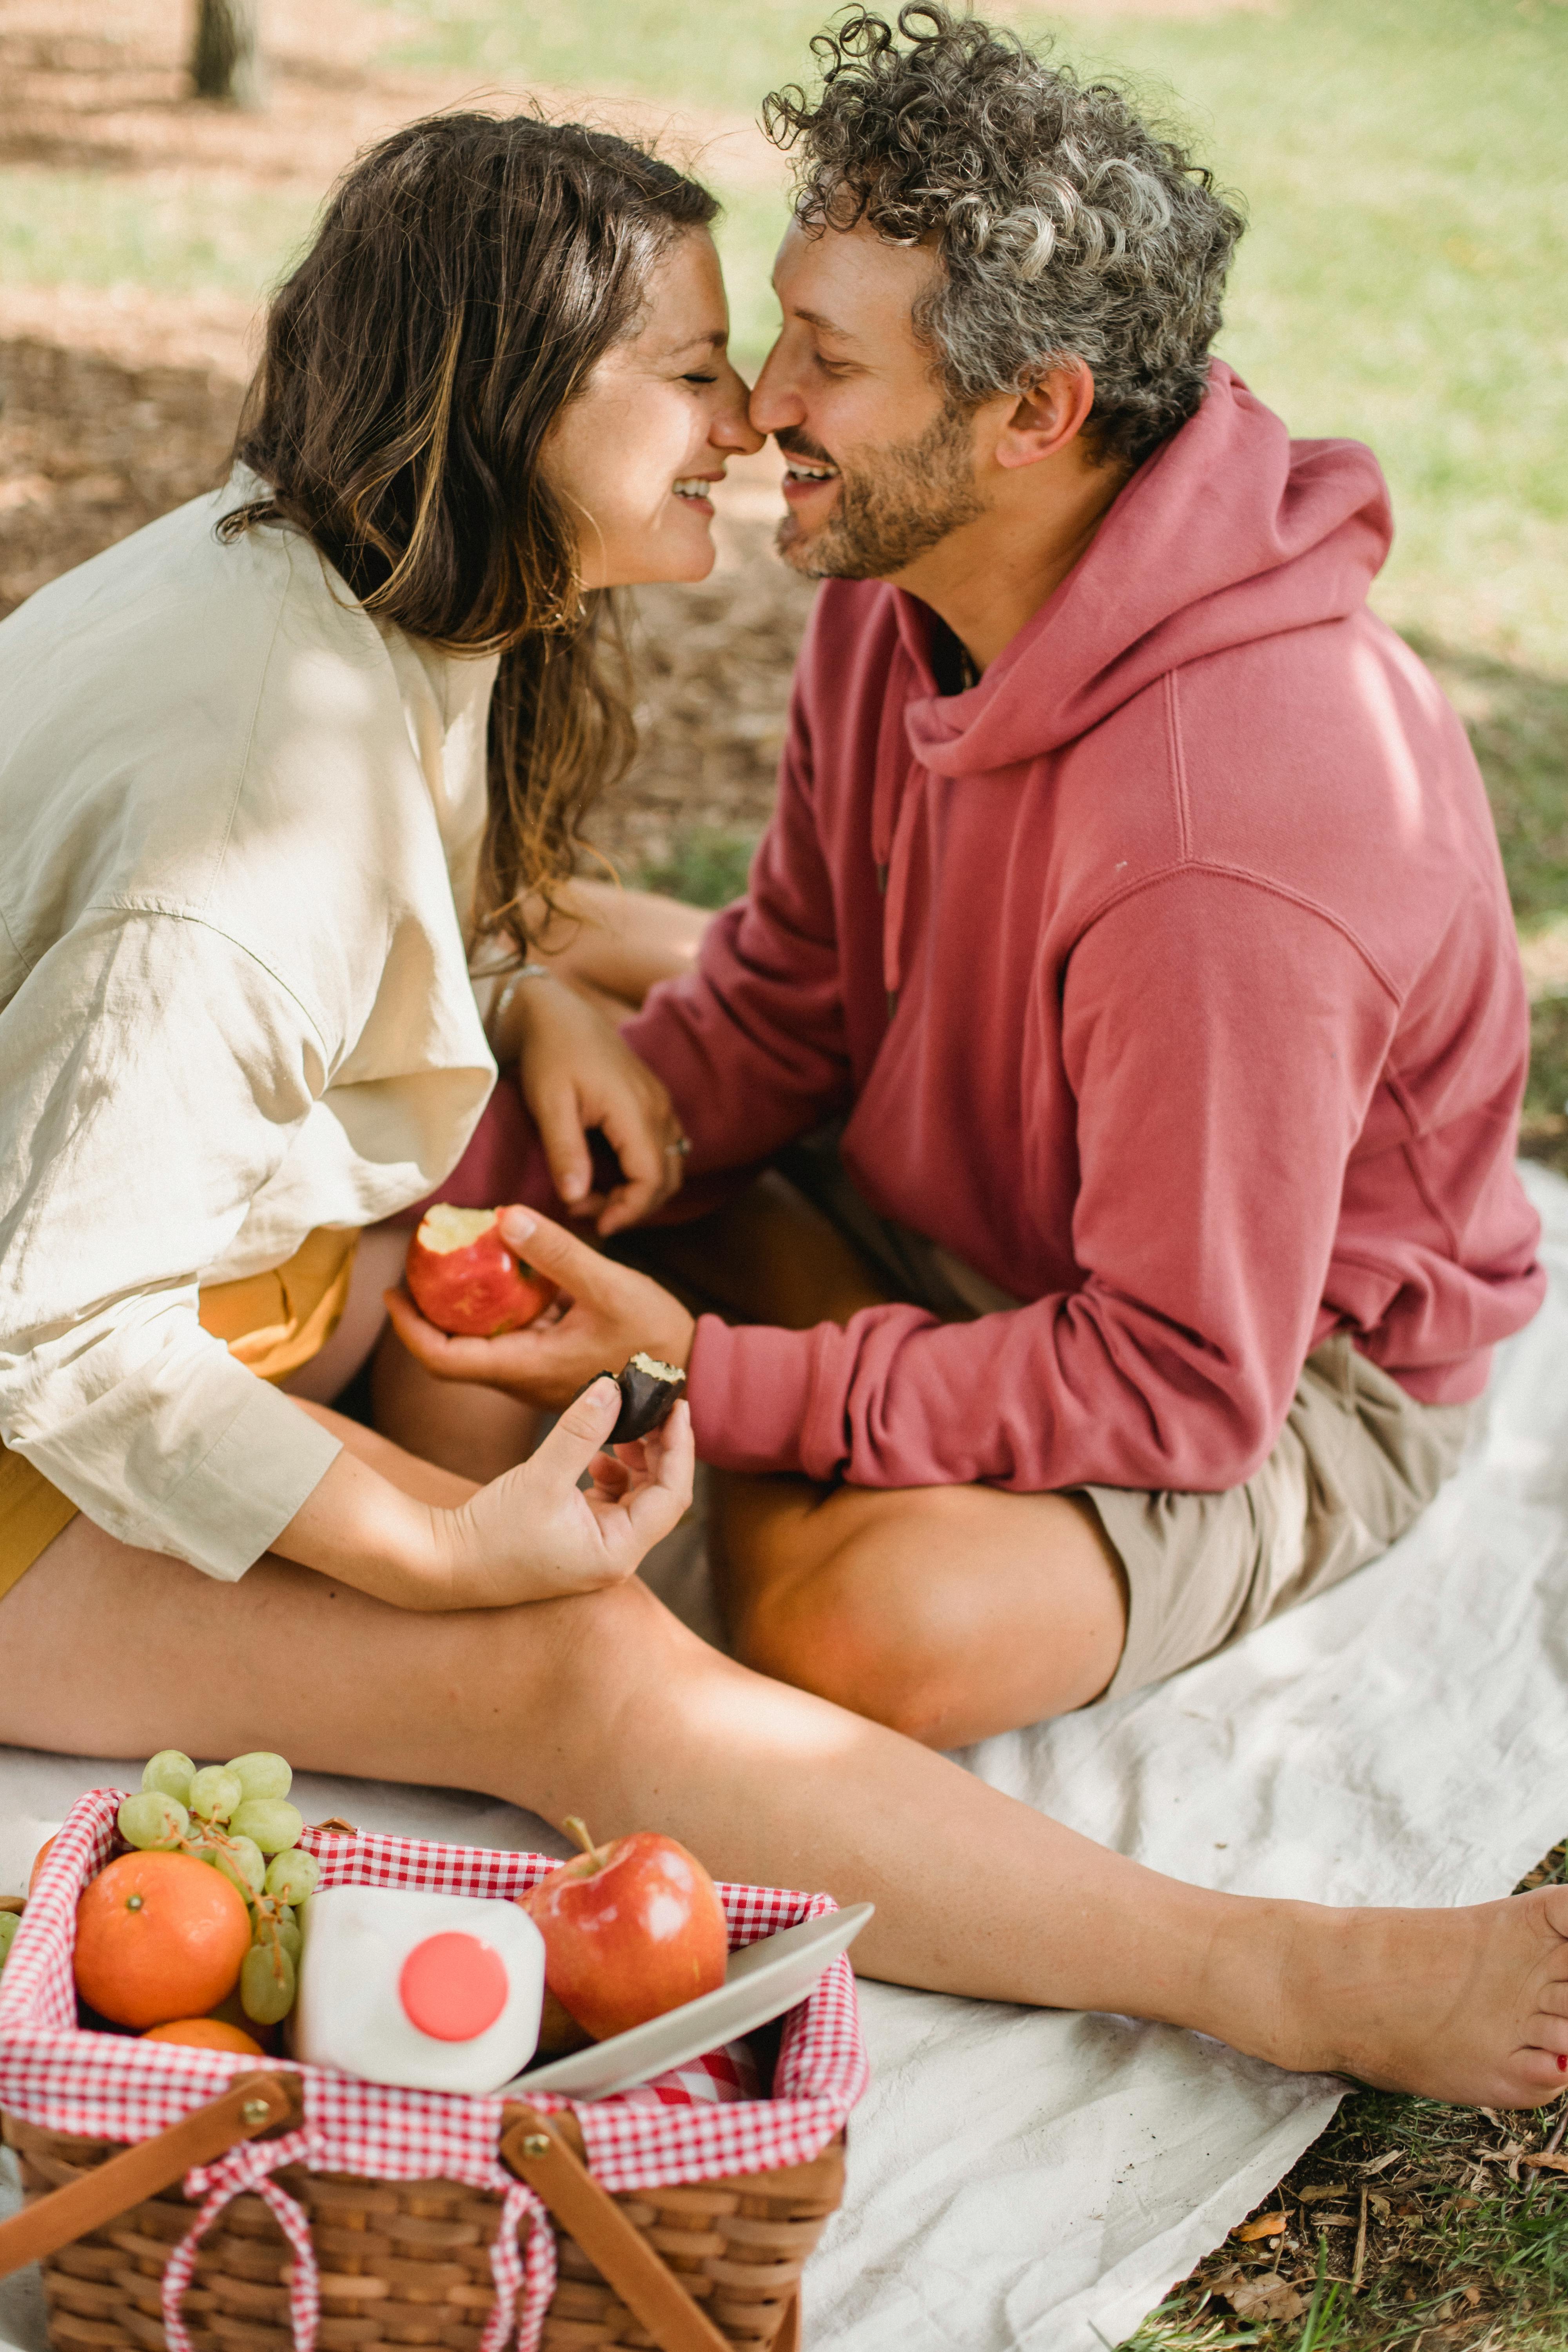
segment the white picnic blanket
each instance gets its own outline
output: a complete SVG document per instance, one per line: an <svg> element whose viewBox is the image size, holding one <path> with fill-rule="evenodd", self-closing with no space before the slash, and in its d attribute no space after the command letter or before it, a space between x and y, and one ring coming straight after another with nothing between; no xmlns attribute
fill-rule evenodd
<svg viewBox="0 0 1568 2352"><path fill-rule="evenodd" d="M1222 1657L1148 1693L972 1750L965 1760L988 1780L1155 1866L1214 1886L1347 1902L1449 1904L1502 1895L1568 1827L1568 1182L1528 1167L1524 1178L1544 1217L1552 1292L1537 1322L1501 1355L1487 1439L1421 1525L1386 1559ZM807 2345L844 2352L1092 2352L1121 2342L1200 2254L1217 2243L1322 2128L1341 2092L1331 2080L1291 2077L1184 2032L1117 2019L1017 2011L873 1986L861 1989L875 2080L851 2126L849 2194L808 2274ZM306 1809L411 1833L564 1851L539 1822L480 1798L367 1784L306 1780ZM116 1768L0 1750L0 1893L13 1888L37 1843L81 1790L119 1777ZM26 2277L0 2285L0 2345L42 2352L42 2311ZM701 1620L700 1561L677 1543L658 1567L663 1590Z"/></svg>

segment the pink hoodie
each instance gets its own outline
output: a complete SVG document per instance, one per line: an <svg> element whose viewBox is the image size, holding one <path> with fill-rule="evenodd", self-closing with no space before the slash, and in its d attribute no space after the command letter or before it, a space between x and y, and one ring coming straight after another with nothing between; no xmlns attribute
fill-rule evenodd
<svg viewBox="0 0 1568 2352"><path fill-rule="evenodd" d="M1385 488L1372 454L1354 442L1300 442L1220 364L1203 408L1117 499L1085 558L972 690L943 699L931 673L928 608L881 583L828 583L819 594L797 676L779 802L744 899L716 922L697 973L658 989L626 1035L668 1084L693 1142L692 1174L756 1163L832 1113L847 1112L843 1160L863 1195L1029 1303L964 1325L898 1304L803 1332L700 1321L689 1381L700 1452L715 1465L888 1486L982 1480L1027 1491L1092 1483L1217 1491L1249 1476L1273 1446L1309 1350L1338 1329L1423 1402L1468 1401L1484 1388L1492 1344L1526 1323L1542 1297L1535 1220L1510 1167L1529 1038L1518 952L1489 808L1463 730L1420 662L1364 605L1392 531Z"/></svg>

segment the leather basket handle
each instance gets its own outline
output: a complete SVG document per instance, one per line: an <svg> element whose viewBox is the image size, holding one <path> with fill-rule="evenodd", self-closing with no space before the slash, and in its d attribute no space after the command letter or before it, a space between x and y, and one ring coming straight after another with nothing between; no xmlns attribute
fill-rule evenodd
<svg viewBox="0 0 1568 2352"><path fill-rule="evenodd" d="M499 2149L504 2162L538 2194L564 2231L574 2241L664 2352L734 2352L734 2347L685 2291L675 2275L588 2170L571 2141L577 2136L569 2117L545 2118L527 2105L509 2105Z"/></svg>
<svg viewBox="0 0 1568 2352"><path fill-rule="evenodd" d="M71 2182L27 2203L20 2212L0 2224L0 2279L117 2219L127 2210L177 2181L194 2166L210 2162L237 2144L300 2122L304 2112L298 2076L275 2070L237 2077L226 2091L152 2138L130 2147Z"/></svg>

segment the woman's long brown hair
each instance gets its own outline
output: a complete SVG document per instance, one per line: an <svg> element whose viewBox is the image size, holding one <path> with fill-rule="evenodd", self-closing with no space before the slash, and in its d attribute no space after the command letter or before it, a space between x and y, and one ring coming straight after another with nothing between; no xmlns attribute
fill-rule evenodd
<svg viewBox="0 0 1568 2352"><path fill-rule="evenodd" d="M465 113L431 118L397 131L359 160L335 189L314 244L271 303L263 359L242 416L235 457L261 478L267 492L225 518L228 538L261 524L291 525L308 535L366 609L453 655L501 654L489 722L489 814L480 873L479 924L527 951L523 902L572 872L579 821L595 793L623 772L635 747L614 598L582 591L575 531L541 467L548 430L608 349L638 327L651 268L679 234L710 223L718 205L708 191L623 140L580 126Z"/></svg>

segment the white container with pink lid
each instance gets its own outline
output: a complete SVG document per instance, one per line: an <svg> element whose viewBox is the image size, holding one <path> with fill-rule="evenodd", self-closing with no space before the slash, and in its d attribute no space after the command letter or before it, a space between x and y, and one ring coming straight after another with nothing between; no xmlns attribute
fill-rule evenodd
<svg viewBox="0 0 1568 2352"><path fill-rule="evenodd" d="M299 1992L289 2034L300 2060L392 2086L484 2095L495 2091L523 2068L537 2048L544 1985L544 1941L529 1916L514 1902L343 1885L319 1892L302 1906Z"/></svg>

